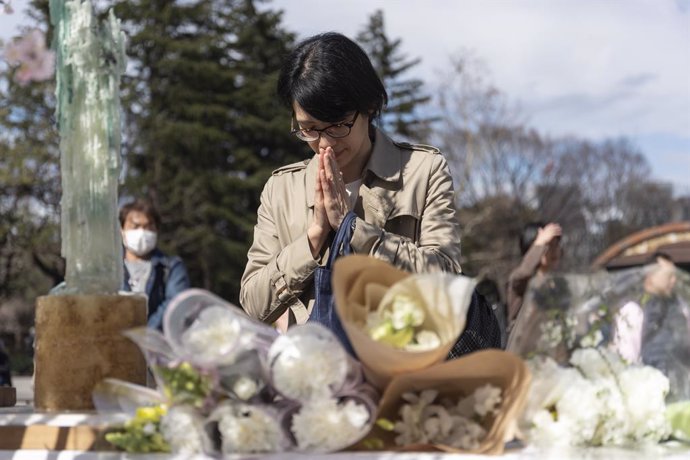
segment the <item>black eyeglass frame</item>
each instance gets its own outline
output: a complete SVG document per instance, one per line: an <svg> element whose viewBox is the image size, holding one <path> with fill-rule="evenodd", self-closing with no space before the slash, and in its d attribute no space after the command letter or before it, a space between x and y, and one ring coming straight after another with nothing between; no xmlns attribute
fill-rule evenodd
<svg viewBox="0 0 690 460"><path fill-rule="evenodd" d="M311 142L319 140L324 133L330 137L336 139L347 137L350 133L359 115L359 111L356 111L352 121L332 124L320 129L315 128L305 129L295 129L294 126L295 119L294 114L291 118L291 134L295 135L299 139L305 142ZM327 131L333 128L340 128L343 127L349 128L346 134L340 135L333 135ZM314 131L319 135L315 138L304 136L304 131Z"/></svg>

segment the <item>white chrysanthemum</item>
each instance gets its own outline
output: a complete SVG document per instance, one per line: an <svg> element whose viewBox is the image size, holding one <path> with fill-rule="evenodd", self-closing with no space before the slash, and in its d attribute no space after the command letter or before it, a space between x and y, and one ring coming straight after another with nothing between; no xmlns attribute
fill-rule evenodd
<svg viewBox="0 0 690 460"><path fill-rule="evenodd" d="M598 397L599 387L586 379L581 378L570 382L566 390L556 404L556 408L558 420L557 423L563 420L568 420L570 425L574 431L571 435L571 441L572 445L585 445L590 443L595 434L600 418L600 402Z"/></svg>
<svg viewBox="0 0 690 460"><path fill-rule="evenodd" d="M475 390L473 394L474 406L474 410L481 418L488 414L495 414L501 401L501 389L490 384L485 384Z"/></svg>
<svg viewBox="0 0 690 460"><path fill-rule="evenodd" d="M189 455L210 452L211 448L211 442L204 428L204 421L200 415L193 408L186 406L172 406L162 418L160 427L162 436L169 444L173 453L185 455Z"/></svg>
<svg viewBox="0 0 690 460"><path fill-rule="evenodd" d="M526 407L523 413L522 423L524 428L528 428L532 417L540 410L552 407L558 402L570 384L584 378L576 369L560 367L553 359L547 357L542 359L536 359L528 361L528 367L533 376L528 396Z"/></svg>
<svg viewBox="0 0 690 460"><path fill-rule="evenodd" d="M182 334L181 341L186 350L191 356L200 361L222 365L228 365L234 363L236 345L241 333L241 324L229 314L226 308L219 306L212 306L203 310L191 326Z"/></svg>
<svg viewBox="0 0 690 460"><path fill-rule="evenodd" d="M534 442L561 446L566 441L570 445L617 446L646 443L656 443L669 435L669 427L664 415L664 399L669 387L668 379L656 369L645 367L629 367L614 353L607 349L578 349L570 360L587 378L571 373L575 369L554 370L549 362L530 363L530 367L536 370L530 395L530 399L553 380L553 375L564 375L567 371L571 372L567 387L557 394L555 405L545 401L552 398L539 398L543 411L530 400L522 423L523 427L531 425L528 436Z"/></svg>
<svg viewBox="0 0 690 460"><path fill-rule="evenodd" d="M302 401L329 397L342 386L346 378L348 369L347 354L338 342L321 336L308 334L296 335L283 335L276 339L269 350L269 356L274 358L271 363L271 373L273 380L273 385L284 395L290 398Z"/></svg>
<svg viewBox="0 0 690 460"><path fill-rule="evenodd" d="M575 434L572 421L566 418L560 418L556 421L554 415L548 410L544 409L536 412L531 420L532 427L529 432L529 438L530 442L538 446L548 446L552 447L565 446L570 446L574 444L573 435Z"/></svg>
<svg viewBox="0 0 690 460"><path fill-rule="evenodd" d="M210 419L218 421L218 429L221 436L223 454L240 453L271 452L283 451L285 440L283 431L277 418L274 414L268 412L261 407L242 403L230 403L220 406L211 414Z"/></svg>
<svg viewBox="0 0 690 460"><path fill-rule="evenodd" d="M422 325L425 317L423 309L420 307L415 299L405 294L398 294L393 299L391 310L388 313L392 321L393 327L397 330L403 329L409 326L416 327Z"/></svg>
<svg viewBox="0 0 690 460"><path fill-rule="evenodd" d="M369 422L373 417L364 405L349 400L339 404L336 399L330 398L316 400L311 400L300 408L299 412L294 415L292 419L291 429L295 437L299 449L304 451L327 452L337 451L353 444L361 439L369 431Z"/></svg>
<svg viewBox="0 0 690 460"><path fill-rule="evenodd" d="M256 395L259 389L259 386L256 381L248 377L241 376L234 382L232 390L234 394L240 399L245 401L251 398Z"/></svg>
<svg viewBox="0 0 690 460"><path fill-rule="evenodd" d="M530 440L536 444L543 445L570 446L583 444L589 441L594 434L599 419L597 392L597 387L587 380L575 369L560 368L551 358L535 363L529 363L534 371L533 383L530 389L527 406L521 421L523 428L527 430Z"/></svg>
<svg viewBox="0 0 690 460"><path fill-rule="evenodd" d="M619 383L627 408L629 424L629 435L634 443L656 443L670 435L670 425L665 416L665 398L669 390L669 379L656 369L648 366L636 367L627 369L619 374Z"/></svg>
<svg viewBox="0 0 690 460"><path fill-rule="evenodd" d="M625 444L627 435L629 422L628 418L626 405L616 379L612 375L607 378L599 378L592 381L597 387L600 415L599 426L596 433L590 444L593 445L616 446Z"/></svg>
<svg viewBox="0 0 690 460"><path fill-rule="evenodd" d="M526 406L519 425L528 433L530 440L536 444L566 446L582 444L590 440L597 426L598 412L597 388L589 382L575 368L563 368L550 358L530 360L528 364L533 376Z"/></svg>

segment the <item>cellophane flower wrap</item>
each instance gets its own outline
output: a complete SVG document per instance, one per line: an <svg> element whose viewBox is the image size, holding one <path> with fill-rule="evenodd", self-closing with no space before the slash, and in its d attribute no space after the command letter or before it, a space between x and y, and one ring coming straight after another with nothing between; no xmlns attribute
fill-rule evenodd
<svg viewBox="0 0 690 460"><path fill-rule="evenodd" d="M350 255L336 260L333 272L333 287L338 315L358 357L364 363L366 378L381 390L389 383L393 376L422 369L443 361L464 329L475 283L470 278L439 273L435 274L411 275L385 262L363 255Z"/></svg>
<svg viewBox="0 0 690 460"><path fill-rule="evenodd" d="M657 263L640 268L609 273L600 272L589 275L552 275L531 284L508 343L508 349L528 359L534 377L527 407L519 426L523 437L531 443L546 446L635 446L655 444L672 436L681 437L683 432L672 427L668 420L679 420L671 410L667 416L667 404L688 401L690 397L690 278L685 272L661 273ZM650 287L650 279L659 275L673 277L664 292Z"/></svg>
<svg viewBox="0 0 690 460"><path fill-rule="evenodd" d="M292 451L305 452L328 452L342 449L354 444L367 434L374 423L378 393L364 381L361 365L346 353L331 332L319 325L295 326L283 336L269 326L251 319L240 309L205 291L192 289L179 294L169 305L163 321L165 334L144 328L127 331L126 335L140 345L155 378L157 391L114 380L105 381L94 394L94 401L99 411L127 411L134 417L124 425L111 430L109 437L113 444L130 452L170 452L184 456L199 454L248 454Z"/></svg>

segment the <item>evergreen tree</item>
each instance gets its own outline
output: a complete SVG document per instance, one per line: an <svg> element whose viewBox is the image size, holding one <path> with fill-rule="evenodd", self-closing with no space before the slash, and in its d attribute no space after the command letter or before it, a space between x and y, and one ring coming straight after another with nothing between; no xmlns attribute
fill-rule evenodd
<svg viewBox="0 0 690 460"><path fill-rule="evenodd" d="M431 125L437 118L420 115L419 109L430 101L431 97L423 93L423 81L416 79L403 79L405 73L421 62L420 58L410 60L400 51L401 39L390 40L385 31L384 16L382 10L377 10L370 17L368 23L357 36L357 40L369 56L377 72L381 78L388 92L389 98L388 104L382 115L382 128L391 134L395 133L407 139L422 141L429 136Z"/></svg>
<svg viewBox="0 0 690 460"><path fill-rule="evenodd" d="M205 0L187 1L155 0L128 0L117 3L115 12L129 36L129 70L123 82L123 107L125 111L124 149L127 167L126 195L149 195L159 206L163 219L161 239L163 249L181 256L188 266L193 285L209 289L234 302L239 294L239 281L246 262L246 254L252 238L261 189L273 168L304 157L303 147L289 135L289 112L279 106L275 93L276 73L294 37L280 28L280 14L270 11L258 11L253 0Z"/></svg>

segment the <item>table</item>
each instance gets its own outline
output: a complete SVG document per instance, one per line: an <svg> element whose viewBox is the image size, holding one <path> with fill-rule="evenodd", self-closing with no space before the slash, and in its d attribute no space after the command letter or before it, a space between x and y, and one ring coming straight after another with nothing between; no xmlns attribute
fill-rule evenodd
<svg viewBox="0 0 690 460"><path fill-rule="evenodd" d="M105 426L124 422L128 417L124 414L72 413L36 413L31 405L0 408L0 460L113 460L118 459L147 460L162 460L176 457L168 454L125 454L108 450L113 449L102 440L101 431ZM272 460L294 460L315 459L338 460L482 460L498 458L508 460L541 460L545 459L572 460L613 460L622 459L647 460L651 458L662 458L666 460L690 460L690 445L672 442L636 449L606 448L538 449L531 446L525 447L517 443L509 443L504 455L500 457L479 455L408 452L403 453L389 452L347 452L328 454L311 454L285 453L265 455L233 455L224 457L229 460L261 459ZM197 456L198 459L212 459L212 457ZM97 451L87 451L93 446Z"/></svg>

